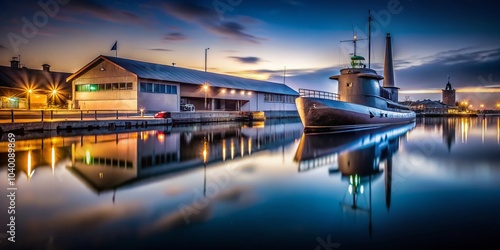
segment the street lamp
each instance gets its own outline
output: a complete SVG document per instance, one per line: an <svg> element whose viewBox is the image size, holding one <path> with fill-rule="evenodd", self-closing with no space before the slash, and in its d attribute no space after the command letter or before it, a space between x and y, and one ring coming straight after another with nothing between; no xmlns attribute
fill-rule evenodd
<svg viewBox="0 0 500 250"><path fill-rule="evenodd" d="M53 90L52 91L52 105L55 106L55 97L57 93L57 90L55 89Z"/></svg>
<svg viewBox="0 0 500 250"><path fill-rule="evenodd" d="M28 110L30 110L31 98L31 94L33 90L32 89L28 89L27 93L28 97Z"/></svg>
<svg viewBox="0 0 500 250"><path fill-rule="evenodd" d="M209 84L205 83L204 82L203 87L205 94L205 101L204 99L205 110L207 110L207 95L208 85Z"/></svg>
<svg viewBox="0 0 500 250"><path fill-rule="evenodd" d="M207 51L211 48L206 48L205 51L205 72L207 72Z"/></svg>

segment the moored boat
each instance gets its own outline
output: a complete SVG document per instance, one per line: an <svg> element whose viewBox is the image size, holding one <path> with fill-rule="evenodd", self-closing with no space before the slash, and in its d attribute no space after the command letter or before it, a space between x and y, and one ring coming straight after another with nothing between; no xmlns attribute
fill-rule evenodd
<svg viewBox="0 0 500 250"><path fill-rule="evenodd" d="M353 40L354 46L354 53L351 59L351 67L342 69L339 75L330 76L330 79L338 81L338 93L332 93L314 90L299 89L300 96L296 99L296 104L299 115L304 126L305 132L328 130L340 130L378 127L387 125L414 122L416 114L407 107L398 103L398 94L399 88L394 85L394 77L392 59L391 36L387 33L386 42L386 51L384 67L384 76L379 75L375 70L366 67L364 63L365 58L356 54L356 35ZM383 86L378 82L384 78Z"/></svg>

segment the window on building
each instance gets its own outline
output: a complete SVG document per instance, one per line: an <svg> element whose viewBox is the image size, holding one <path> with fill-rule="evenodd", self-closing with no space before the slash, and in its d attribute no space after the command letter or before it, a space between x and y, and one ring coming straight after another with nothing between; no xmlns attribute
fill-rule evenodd
<svg viewBox="0 0 500 250"><path fill-rule="evenodd" d="M133 90L133 83L131 82L127 82L126 85L127 85L126 89L129 90Z"/></svg>
<svg viewBox="0 0 500 250"><path fill-rule="evenodd" d="M159 85L159 91L157 92L161 93L165 93L166 86L164 84L160 84L162 85Z"/></svg>
<svg viewBox="0 0 500 250"><path fill-rule="evenodd" d="M89 88L90 92L95 92L99 91L98 86L98 84L90 84Z"/></svg>
<svg viewBox="0 0 500 250"><path fill-rule="evenodd" d="M119 83L119 89L122 90L126 90L126 83Z"/></svg>
<svg viewBox="0 0 500 250"><path fill-rule="evenodd" d="M141 82L140 85L140 92L146 92L146 83L145 82Z"/></svg>
<svg viewBox="0 0 500 250"><path fill-rule="evenodd" d="M161 84L154 84L154 92L156 93L160 93L160 88Z"/></svg>
<svg viewBox="0 0 500 250"><path fill-rule="evenodd" d="M107 83L105 88L107 89L105 90L109 90L107 91L112 90L112 84L111 83Z"/></svg>
<svg viewBox="0 0 500 250"><path fill-rule="evenodd" d="M153 92L153 83L147 83L146 86L146 92Z"/></svg>
<svg viewBox="0 0 500 250"><path fill-rule="evenodd" d="M294 103L295 99L295 96L285 95L277 94L265 93L264 96L264 102L270 102L289 103Z"/></svg>

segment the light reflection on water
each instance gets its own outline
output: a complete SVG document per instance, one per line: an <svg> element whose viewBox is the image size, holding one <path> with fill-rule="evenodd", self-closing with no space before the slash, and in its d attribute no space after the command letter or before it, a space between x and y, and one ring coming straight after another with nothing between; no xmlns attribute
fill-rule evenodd
<svg viewBox="0 0 500 250"><path fill-rule="evenodd" d="M124 133L57 137L17 141L17 226L18 248L66 248L83 247L144 248L148 246L166 246L170 248L265 249L334 249L423 247L431 245L472 247L491 242L500 226L496 208L500 207L500 117L474 118L421 118L414 124L372 130L303 136L300 122L253 124L209 124ZM6 163L2 161L0 179L7 179ZM7 146L2 141L0 148L3 160ZM9 207L3 198L0 206Z"/></svg>

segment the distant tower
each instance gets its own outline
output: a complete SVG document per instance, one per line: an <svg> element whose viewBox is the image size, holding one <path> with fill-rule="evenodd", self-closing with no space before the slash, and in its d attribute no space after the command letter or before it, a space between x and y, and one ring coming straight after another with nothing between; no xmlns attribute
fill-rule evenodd
<svg viewBox="0 0 500 250"><path fill-rule="evenodd" d="M456 102L455 88L454 90L452 87L450 82L450 78L448 75L448 81L444 90L442 90L442 101L445 105L450 106L455 106Z"/></svg>
<svg viewBox="0 0 500 250"><path fill-rule="evenodd" d="M393 64L392 48L391 39L391 35L387 33L386 40L386 49L385 53L384 70L384 76L383 87L391 93L391 100L395 102L398 102L398 96L399 88L395 86Z"/></svg>

